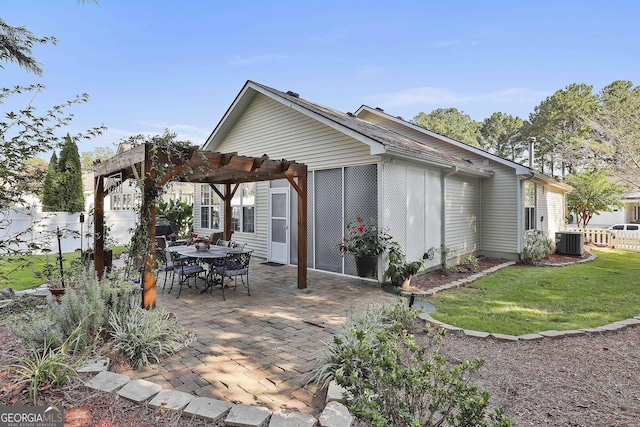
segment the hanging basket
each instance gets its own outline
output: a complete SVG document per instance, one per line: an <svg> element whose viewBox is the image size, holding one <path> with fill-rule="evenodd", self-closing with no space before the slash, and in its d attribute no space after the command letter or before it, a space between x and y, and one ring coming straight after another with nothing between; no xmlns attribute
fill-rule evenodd
<svg viewBox="0 0 640 427"><path fill-rule="evenodd" d="M359 277L368 278L375 278L377 275L377 256L361 256L355 258L357 273Z"/></svg>

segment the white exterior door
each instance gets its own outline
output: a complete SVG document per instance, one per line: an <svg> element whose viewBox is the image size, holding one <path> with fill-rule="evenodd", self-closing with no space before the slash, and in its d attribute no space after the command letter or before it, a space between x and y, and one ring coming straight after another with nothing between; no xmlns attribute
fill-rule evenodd
<svg viewBox="0 0 640 427"><path fill-rule="evenodd" d="M289 188L271 188L269 191L269 214L268 261L276 262L284 264L289 264Z"/></svg>

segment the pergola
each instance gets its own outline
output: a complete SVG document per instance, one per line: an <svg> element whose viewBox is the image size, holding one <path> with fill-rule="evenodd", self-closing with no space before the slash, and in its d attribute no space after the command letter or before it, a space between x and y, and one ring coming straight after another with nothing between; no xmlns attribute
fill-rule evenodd
<svg viewBox="0 0 640 427"><path fill-rule="evenodd" d="M270 160L266 154L261 157L242 156L235 153L222 153L199 150L196 146L185 148L178 152L168 150L163 146L152 143L144 143L94 166L94 267L99 277L103 277L104 265L104 197L129 178L143 180L142 206L155 190L171 181L177 181L209 184L224 202L224 220L223 227L225 240L231 240L231 201L236 191L241 183L287 179L298 195L298 210L297 214L298 234L298 289L304 289L307 285L307 167L303 164L285 160ZM146 308L156 307L156 279L154 273L156 268L155 239L155 206L149 205L141 214L146 228L148 246L145 251L148 255L142 273L142 306ZM223 184L222 192L214 184ZM158 170L163 170L163 176L157 176ZM169 167L156 167L162 165Z"/></svg>

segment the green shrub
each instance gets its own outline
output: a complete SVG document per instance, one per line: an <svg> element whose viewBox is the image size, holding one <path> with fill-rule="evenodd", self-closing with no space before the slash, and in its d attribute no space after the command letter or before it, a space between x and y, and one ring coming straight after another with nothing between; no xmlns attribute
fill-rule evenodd
<svg viewBox="0 0 640 427"><path fill-rule="evenodd" d="M9 330L18 338L25 342L28 346L43 350L47 344L53 346L61 345L64 340L62 333L58 325L52 321L50 314L47 312L28 312L20 316L16 316L13 321L9 324Z"/></svg>
<svg viewBox="0 0 640 427"><path fill-rule="evenodd" d="M458 264L459 266L460 267L466 271L474 271L478 267L479 263L478 259L472 254L468 254L460 259Z"/></svg>
<svg viewBox="0 0 640 427"><path fill-rule="evenodd" d="M74 378L77 373L77 369L85 358L80 349L81 328L77 327L61 345L55 346L45 340L42 349L27 343L30 350L30 354L19 357L14 357L17 362L4 368L18 375L17 384L25 388L31 401L38 406L38 393L41 387L47 385L62 385Z"/></svg>
<svg viewBox="0 0 640 427"><path fill-rule="evenodd" d="M455 365L448 364L438 351L438 345L442 338L441 334L427 334L424 344L419 344L410 332L415 327L417 320L415 311L398 302L395 306L370 307L366 314L352 317L334 338L318 367L314 370L312 379L324 387L332 378L346 390L346 405L352 413L373 426L410 426L423 427L440 425L461 426L511 426L500 408L487 415L489 393L481 391L467 383L468 374L478 369L483 360L466 361Z"/></svg>
<svg viewBox="0 0 640 427"><path fill-rule="evenodd" d="M137 307L126 314L111 312L109 323L112 329L111 335L115 340L114 348L128 357L133 367L139 369L143 366L159 360L160 356L173 353L184 338L184 332L176 319L172 317L163 309L146 310Z"/></svg>
<svg viewBox="0 0 640 427"><path fill-rule="evenodd" d="M533 264L553 252L553 244L550 238L549 238L540 230L527 230L524 234L523 250L521 256L522 261L528 264Z"/></svg>

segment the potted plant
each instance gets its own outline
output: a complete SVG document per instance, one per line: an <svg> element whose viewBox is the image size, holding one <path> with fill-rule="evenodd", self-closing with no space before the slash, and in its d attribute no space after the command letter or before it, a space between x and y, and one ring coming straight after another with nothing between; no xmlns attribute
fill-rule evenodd
<svg viewBox="0 0 640 427"><path fill-rule="evenodd" d="M355 259L358 276L363 277L375 277L377 266L377 260L379 255L387 251L390 247L392 237L388 234L386 230L378 227L376 221L372 218L366 222L359 215L354 221L350 221L346 227L346 236L343 237L342 242L338 245L343 255L347 252L353 255Z"/></svg>
<svg viewBox="0 0 640 427"><path fill-rule="evenodd" d="M393 242L389 251L388 266L385 274L391 281L393 285L405 289L409 287L411 278L420 271L424 269L424 260L419 260L408 262L404 253L400 249L398 242Z"/></svg>

